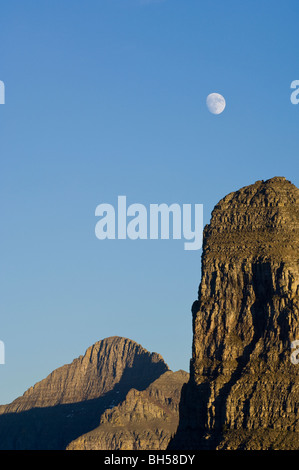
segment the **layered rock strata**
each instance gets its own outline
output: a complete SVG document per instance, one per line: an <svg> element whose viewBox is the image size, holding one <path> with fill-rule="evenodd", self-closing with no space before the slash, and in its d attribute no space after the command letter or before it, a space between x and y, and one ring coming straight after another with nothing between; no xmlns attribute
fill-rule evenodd
<svg viewBox="0 0 299 470"><path fill-rule="evenodd" d="M165 450L177 429L179 418L179 405L182 385L188 381L189 375L186 371L168 371L161 376L144 391L139 391L131 388L122 404L105 411L101 419L100 426L94 430L80 437L68 446L68 450Z"/></svg>
<svg viewBox="0 0 299 470"><path fill-rule="evenodd" d="M131 388L141 391L145 389L154 381L170 369L159 354L149 352L140 345L126 338L116 337L110 337L96 343L88 349L84 355L77 358L70 364L65 365L55 370L46 378L39 382L10 404L0 407L0 449L63 449L74 439L98 426L102 413L108 408L118 404L124 399Z"/></svg>
<svg viewBox="0 0 299 470"><path fill-rule="evenodd" d="M190 382L183 388L181 406L181 418L178 432L170 447L178 448L227 449L299 449L299 366L290 360L292 342L299 339L299 189L283 177L275 177L243 188L224 197L213 210L210 224L205 227L202 260L202 276L197 300L193 305L193 344L190 371Z"/></svg>
<svg viewBox="0 0 299 470"><path fill-rule="evenodd" d="M139 390L144 388L168 369L162 357L156 353L151 353L135 342L129 339L115 336L103 339L87 349L84 355L77 358L70 364L65 365L55 370L46 378L28 389L23 395L8 405L0 407L0 414L4 413L25 411L34 407L47 407L96 399L111 391L117 385L129 389L136 383Z"/></svg>

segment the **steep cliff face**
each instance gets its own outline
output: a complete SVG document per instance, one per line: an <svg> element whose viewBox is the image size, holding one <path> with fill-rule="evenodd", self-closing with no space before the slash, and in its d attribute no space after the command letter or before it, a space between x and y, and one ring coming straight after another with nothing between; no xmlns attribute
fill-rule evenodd
<svg viewBox="0 0 299 470"><path fill-rule="evenodd" d="M156 353L150 353L138 344L131 340L119 337L110 337L98 342L87 349L86 353L68 364L55 370L46 378L25 392L23 396L18 398L10 404L0 407L0 449L64 449L72 440L98 426L102 414L107 408L119 404L126 396L130 389L144 390L155 380L168 370L168 366L160 355Z"/></svg>
<svg viewBox="0 0 299 470"><path fill-rule="evenodd" d="M214 208L210 224L205 227L202 260L202 277L197 301L193 304L193 346L189 383L184 389L181 406L182 416L178 433L172 445L176 447L209 448L244 448L248 449L299 448L299 366L290 362L291 342L299 338L299 190L284 178L277 177L266 181L259 181L225 197Z"/></svg>
<svg viewBox="0 0 299 470"><path fill-rule="evenodd" d="M145 450L166 449L177 429L179 418L179 405L182 385L188 381L189 373L182 371L173 372L168 370L145 390L141 391L131 389L122 403L112 409L106 410L101 419L100 426L94 430L80 437L68 446L67 450Z"/></svg>

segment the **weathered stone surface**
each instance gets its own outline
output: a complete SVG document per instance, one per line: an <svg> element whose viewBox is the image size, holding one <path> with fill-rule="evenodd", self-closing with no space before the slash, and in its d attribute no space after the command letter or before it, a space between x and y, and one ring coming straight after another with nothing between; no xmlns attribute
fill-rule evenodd
<svg viewBox="0 0 299 470"><path fill-rule="evenodd" d="M87 434L80 437L68 446L67 450L162 450L167 448L170 440L174 435L177 429L179 418L178 411L182 385L188 381L189 373L182 371L173 372L168 370L144 391L130 390L125 399L120 405L105 411L101 419L100 426Z"/></svg>
<svg viewBox="0 0 299 470"><path fill-rule="evenodd" d="M117 337L110 337L96 343L87 350L84 356L80 356L71 363L54 370L49 376L25 392L23 396L18 398L10 404L0 407L0 449L64 449L72 440L98 426L102 413L108 408L121 402L125 397L130 389L144 390L156 379L169 370L167 365L159 354L149 352L133 341L125 338Z"/></svg>
<svg viewBox="0 0 299 470"><path fill-rule="evenodd" d="M180 426L176 437L170 445L176 448L201 448L290 449L299 448L299 366L290 362L291 342L299 338L299 189L284 178L277 177L266 181L259 181L225 197L214 207L210 224L205 227L202 260L202 277L197 301L193 304L193 349L190 370L190 382L183 390L182 394Z"/></svg>
<svg viewBox="0 0 299 470"><path fill-rule="evenodd" d="M62 404L81 402L98 398L111 391L117 384L130 389L133 383L138 383L138 388L142 389L168 369L162 357L156 353L149 353L140 345L129 339L118 337L110 337L100 341L89 347L84 355L77 358L70 364L65 365L53 371L49 376L26 391L23 396L8 405L0 407L0 413L17 412L24 411L36 407L47 407Z"/></svg>

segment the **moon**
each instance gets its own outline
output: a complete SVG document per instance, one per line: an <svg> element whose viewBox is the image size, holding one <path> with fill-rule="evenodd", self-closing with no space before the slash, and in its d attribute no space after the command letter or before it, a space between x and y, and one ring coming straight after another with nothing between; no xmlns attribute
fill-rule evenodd
<svg viewBox="0 0 299 470"><path fill-rule="evenodd" d="M217 114L215 115L221 114L224 110L226 106L226 102L224 98L221 94L216 93L212 93L207 96L206 103L209 110L212 114Z"/></svg>

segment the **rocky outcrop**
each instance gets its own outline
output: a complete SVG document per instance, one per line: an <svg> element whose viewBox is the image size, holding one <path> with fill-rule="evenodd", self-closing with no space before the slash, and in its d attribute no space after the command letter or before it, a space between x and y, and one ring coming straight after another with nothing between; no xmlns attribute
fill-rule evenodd
<svg viewBox="0 0 299 470"><path fill-rule="evenodd" d="M23 396L18 398L10 404L0 407L0 449L64 449L72 440L98 426L102 413L108 408L118 404L124 399L131 388L141 391L145 389L160 376L170 369L159 354L149 352L133 341L125 338L117 337L110 337L98 342L89 348L84 355L74 360L71 364L65 365L55 370L46 378L25 392Z"/></svg>
<svg viewBox="0 0 299 470"><path fill-rule="evenodd" d="M299 366L290 362L291 343L299 338L299 189L284 178L276 177L266 181L259 181L227 196L220 201L213 210L210 224L205 227L202 260L202 277L197 300L193 306L193 346L190 370L190 382L183 388L181 406L181 418L178 432L170 447L175 448L232 449L299 449Z"/></svg>
<svg viewBox="0 0 299 470"><path fill-rule="evenodd" d="M67 450L165 450L177 429L179 418L178 412L182 385L188 381L189 373L182 371L173 372L168 370L145 390L141 391L131 389L122 403L112 409L106 410L101 419L100 426L87 434L80 437L68 446Z"/></svg>

